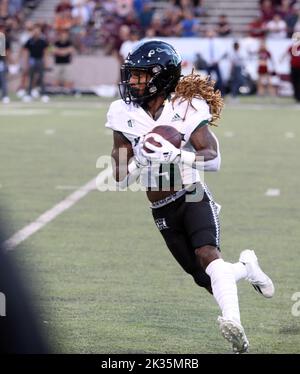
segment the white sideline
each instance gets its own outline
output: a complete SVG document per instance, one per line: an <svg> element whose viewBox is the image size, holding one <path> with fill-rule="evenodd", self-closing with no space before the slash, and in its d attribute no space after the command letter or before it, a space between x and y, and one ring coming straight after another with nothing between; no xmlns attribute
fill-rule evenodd
<svg viewBox="0 0 300 374"><path fill-rule="evenodd" d="M3 243L3 246L6 251L12 250L22 242L28 238L46 225L53 220L59 215L65 211L70 208L89 193L97 188L96 183L97 179L97 185L102 184L108 176L109 177L112 173L111 167L103 171L95 178L94 178L78 189L63 200L41 215L33 222L29 224L17 232Z"/></svg>

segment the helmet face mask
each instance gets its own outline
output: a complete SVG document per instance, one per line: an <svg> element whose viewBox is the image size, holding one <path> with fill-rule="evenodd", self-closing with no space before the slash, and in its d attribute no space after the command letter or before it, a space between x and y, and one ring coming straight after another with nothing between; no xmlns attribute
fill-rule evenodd
<svg viewBox="0 0 300 374"><path fill-rule="evenodd" d="M134 49L129 54L121 68L121 81L119 84L120 94L123 100L128 104L132 102L137 104L142 105L154 98L160 96L167 97L175 89L181 74L181 57L177 52L170 44L157 40L152 40L140 44Z"/></svg>
<svg viewBox="0 0 300 374"><path fill-rule="evenodd" d="M152 94L156 92L157 89L155 87L152 83L153 82L153 78L148 70L149 69L132 69L125 67L121 67L121 82L119 85L121 96L124 101L128 103L133 102L138 103L146 101L148 97L152 97Z"/></svg>

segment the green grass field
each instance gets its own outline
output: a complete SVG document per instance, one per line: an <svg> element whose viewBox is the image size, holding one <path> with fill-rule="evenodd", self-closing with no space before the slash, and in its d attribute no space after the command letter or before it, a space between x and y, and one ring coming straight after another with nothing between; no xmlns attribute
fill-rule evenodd
<svg viewBox="0 0 300 374"><path fill-rule="evenodd" d="M214 299L204 290L196 286L191 278L183 272L169 253L152 220L149 207L143 192L106 192L92 191L87 196L18 246L11 253L33 292L40 312L40 323L55 352L60 353L229 353L231 347L220 335L216 321L219 311ZM245 280L239 283L240 306L243 325L250 342L250 353L300 353L300 316L292 316L292 295L300 290L299 222L300 218L299 188L300 130L300 109L284 99L280 105L271 105L246 99L241 105L228 106L215 133L219 137L222 154L222 171L205 176L217 202L222 205L221 218L221 239L223 258L233 262L237 261L240 251L246 248L255 249L263 268L272 278L276 287L276 295L270 301L259 296ZM104 127L107 104L94 100L60 101L53 101L47 105L32 105L14 104L0 108L0 189L2 216L6 221L8 238L97 175L101 170L95 168L98 156L111 153L112 137ZM267 189L280 189L280 196L265 196Z"/></svg>

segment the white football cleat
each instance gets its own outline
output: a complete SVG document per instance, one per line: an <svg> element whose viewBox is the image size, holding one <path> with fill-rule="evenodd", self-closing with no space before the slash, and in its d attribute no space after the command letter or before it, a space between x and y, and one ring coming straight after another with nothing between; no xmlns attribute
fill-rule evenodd
<svg viewBox="0 0 300 374"><path fill-rule="evenodd" d="M263 272L258 263L258 260L253 250L245 249L247 250L242 251L240 255L239 262L243 263L246 267L247 275L246 279L251 283L255 290L267 298L271 298L274 294L275 290L272 280Z"/></svg>
<svg viewBox="0 0 300 374"><path fill-rule="evenodd" d="M249 347L249 342L246 336L243 328L240 324L235 321L231 319L227 319L223 317L219 316L217 322L218 320L220 330L224 338L232 344L232 348L234 353L238 354L247 352Z"/></svg>

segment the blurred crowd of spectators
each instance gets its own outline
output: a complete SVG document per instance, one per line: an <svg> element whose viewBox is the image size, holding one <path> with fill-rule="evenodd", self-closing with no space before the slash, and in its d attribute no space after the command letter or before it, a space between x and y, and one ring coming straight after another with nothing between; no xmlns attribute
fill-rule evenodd
<svg viewBox="0 0 300 374"><path fill-rule="evenodd" d="M265 37L275 39L283 39L291 36L296 31L300 31L300 20L299 11L296 7L297 0L260 0L260 15L250 24L249 31L250 35L254 37Z"/></svg>
<svg viewBox="0 0 300 374"><path fill-rule="evenodd" d="M29 14L38 6L41 0L0 0L0 23L6 27L6 32L11 33L20 31L23 27L24 21Z"/></svg>
<svg viewBox="0 0 300 374"><path fill-rule="evenodd" d="M168 1L146 0L60 0L54 11L54 21L41 20L40 24L44 35L50 44L54 43L61 31L68 32L73 45L79 53L87 54L100 49L109 55L118 53L124 41L144 37L181 37L206 36L207 30L207 24L210 16L205 6L207 0L172 0ZM300 31L300 18L295 4L298 0L255 0L260 7L259 14L249 25L247 34L254 37L283 38L290 37L294 31ZM21 31L21 43L28 32L28 25L25 20L27 10L36 6L40 0L0 0L0 23L5 22L6 32L13 39ZM232 28L227 15L220 11L219 18L214 27L218 37L232 36Z"/></svg>
<svg viewBox="0 0 300 374"><path fill-rule="evenodd" d="M207 27L208 11L205 7L205 0L175 0L167 1L145 0L60 0L57 4L52 15L53 21L43 20L37 24L25 19L28 13L38 5L41 0L0 0L0 31L6 34L6 57L0 57L0 82L2 86L2 97L7 101L7 87L2 83L9 64L18 64L22 76L18 91L24 99L30 100L33 94L35 85L40 87L40 94L46 99L44 84L44 72L49 70L48 61L48 54L53 58L55 71L55 85L67 89L72 89L72 80L70 76L70 67L74 53L87 54L100 50L109 55L114 55L121 63L137 42L144 37L183 37L204 36L209 38L233 36L232 29L226 14L220 13L218 21L214 26ZM259 16L252 21L246 33L252 37L280 39L291 37L294 31L300 31L300 18L295 5L296 0L257 0ZM217 76L221 91L223 86L218 66L215 62L206 61L206 69L209 74L214 71ZM238 76L240 65L239 46L236 44L234 52L234 76ZM14 62L11 56L11 46L15 42L20 48ZM267 61L270 57L263 47L259 59ZM267 72L261 72L265 79ZM258 89L260 93L260 80Z"/></svg>

